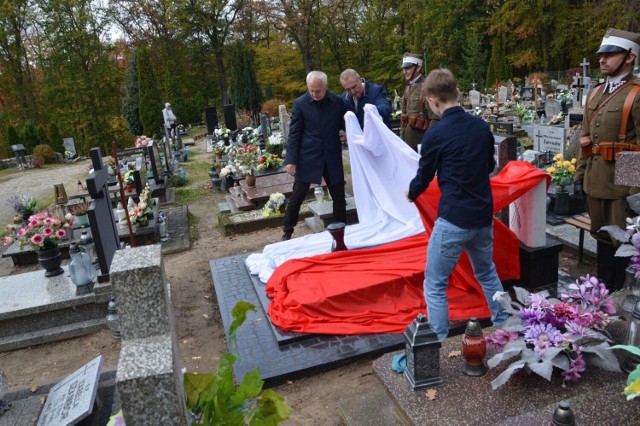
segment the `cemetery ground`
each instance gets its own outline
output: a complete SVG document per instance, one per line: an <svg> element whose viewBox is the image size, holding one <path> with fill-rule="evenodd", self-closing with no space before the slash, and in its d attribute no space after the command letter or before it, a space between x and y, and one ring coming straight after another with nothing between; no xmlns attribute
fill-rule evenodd
<svg viewBox="0 0 640 426"><path fill-rule="evenodd" d="M225 334L215 296L209 265L209 260L261 250L266 244L279 241L281 228L271 228L250 233L225 236L218 222L218 203L224 201L224 194L212 191L207 172L211 163L211 154L206 154L202 138L193 146L191 160L180 165L186 170L189 181L188 186L176 189L176 202L188 205L192 246L189 250L163 256L166 275L172 291L181 361L181 366L192 372L214 372L220 355L227 349ZM108 329L87 336L0 353L0 366L8 378L11 391L34 389L46 384L57 382L101 353L104 357L103 372L116 369L121 344L112 338ZM308 377L293 378L275 388L292 408L291 417L285 424L341 424L338 402L382 388L372 369L371 358L359 361ZM64 183L69 196L75 191L77 181L86 179L86 168L90 160L65 165L47 166L43 169L0 172L0 203L5 210L6 198L21 191L28 191L44 200L53 200L53 184ZM574 277L595 272L594 261L587 256L579 266L576 252L565 248L560 254L560 267ZM0 275L9 275L39 268L14 268L9 259L4 259L0 267ZM301 220L295 231L294 237L312 232ZM0 218L4 221L10 219L5 211L0 209ZM350 175L347 174L347 192L351 192Z"/></svg>

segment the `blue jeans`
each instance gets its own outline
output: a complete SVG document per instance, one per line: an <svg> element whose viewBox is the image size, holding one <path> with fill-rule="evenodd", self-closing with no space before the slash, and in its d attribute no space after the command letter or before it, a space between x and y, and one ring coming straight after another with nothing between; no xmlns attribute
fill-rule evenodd
<svg viewBox="0 0 640 426"><path fill-rule="evenodd" d="M449 330L449 315L446 291L448 280L460 257L463 250L466 250L476 276L483 289L488 306L491 312L494 325L498 325L506 321L509 315L498 302L492 300L494 293L504 290L497 274L493 258L493 226L475 229L463 229L439 217L436 222L428 244L424 289L428 313L429 322L441 341L447 337Z"/></svg>

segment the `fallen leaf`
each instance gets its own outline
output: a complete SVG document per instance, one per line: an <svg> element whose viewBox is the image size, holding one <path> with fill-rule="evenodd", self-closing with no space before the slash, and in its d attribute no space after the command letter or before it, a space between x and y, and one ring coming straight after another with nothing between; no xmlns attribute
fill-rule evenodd
<svg viewBox="0 0 640 426"><path fill-rule="evenodd" d="M40 405L44 405L45 401L46 403L47 395L44 395L39 398L39 403Z"/></svg>
<svg viewBox="0 0 640 426"><path fill-rule="evenodd" d="M208 314L204 314L202 315L203 317L208 319L209 318Z"/></svg>
<svg viewBox="0 0 640 426"><path fill-rule="evenodd" d="M290 380L289 381L288 379L287 384L292 385L294 382Z"/></svg>
<svg viewBox="0 0 640 426"><path fill-rule="evenodd" d="M459 350L453 350L448 354L448 358L452 358L456 357L461 356L461 351Z"/></svg>
<svg viewBox="0 0 640 426"><path fill-rule="evenodd" d="M34 386L30 389L32 393L34 393L38 391L39 389L39 387L38 386Z"/></svg>
<svg viewBox="0 0 640 426"><path fill-rule="evenodd" d="M437 395L437 390L433 388L429 388L425 393L428 400L431 401L435 400Z"/></svg>
<svg viewBox="0 0 640 426"><path fill-rule="evenodd" d="M205 299L209 299L210 296L206 295L204 297Z"/></svg>
<svg viewBox="0 0 640 426"><path fill-rule="evenodd" d="M194 356L193 355L192 360L199 360L203 357L199 356Z"/></svg>

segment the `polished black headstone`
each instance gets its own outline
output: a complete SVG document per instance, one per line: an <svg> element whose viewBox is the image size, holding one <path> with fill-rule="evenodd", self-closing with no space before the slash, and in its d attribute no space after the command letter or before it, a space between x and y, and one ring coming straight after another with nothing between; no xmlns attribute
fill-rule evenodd
<svg viewBox="0 0 640 426"><path fill-rule="evenodd" d="M98 279L100 283L109 281L109 270L115 251L120 248L119 237L108 186L109 177L108 172L102 162L101 148L91 148L90 154L94 171L89 176L86 181L89 194L92 198L92 202L88 212L89 221L100 268Z"/></svg>
<svg viewBox="0 0 640 426"><path fill-rule="evenodd" d="M235 108L233 104L226 104L228 105L224 105L224 113L225 127L232 131L236 131L237 129L237 125L235 113Z"/></svg>
<svg viewBox="0 0 640 426"><path fill-rule="evenodd" d="M218 126L218 122L217 111L216 107L205 107L205 116L207 128L207 135L213 135L215 130Z"/></svg>

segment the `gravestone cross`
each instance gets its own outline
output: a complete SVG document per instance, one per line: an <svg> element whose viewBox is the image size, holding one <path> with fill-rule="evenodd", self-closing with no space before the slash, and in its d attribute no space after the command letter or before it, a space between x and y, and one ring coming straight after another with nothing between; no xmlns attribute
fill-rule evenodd
<svg viewBox="0 0 640 426"><path fill-rule="evenodd" d="M541 82L539 78L536 77L531 80L531 84L533 85L534 99L534 106L536 113L538 110L538 86Z"/></svg>
<svg viewBox="0 0 640 426"><path fill-rule="evenodd" d="M496 115L499 115L499 108L500 100L499 98L500 94L499 90L500 86L500 82L499 81L495 81L497 82L493 85L493 87L495 90L496 102L495 100L496 108Z"/></svg>
<svg viewBox="0 0 640 426"><path fill-rule="evenodd" d="M588 75L588 68L590 64L588 60L585 58L583 58L583 62L580 65L582 66L583 72L582 78L583 82L582 95L582 99L585 99L590 91L592 87L592 84L591 79ZM582 103L579 105L582 106Z"/></svg>
<svg viewBox="0 0 640 426"><path fill-rule="evenodd" d="M107 169L103 166L101 148L91 148L90 155L94 171L89 176L86 180L87 189L93 201L88 211L88 214L92 236L94 240L96 252L100 268L100 274L98 274L98 283L109 281L109 270L115 251L120 248L119 237L109 193L108 184L109 177Z"/></svg>

